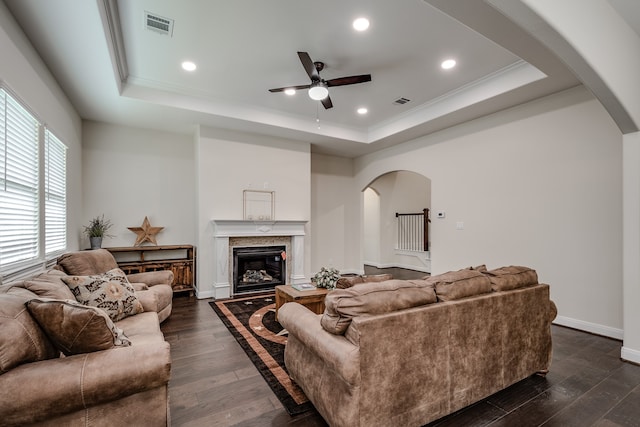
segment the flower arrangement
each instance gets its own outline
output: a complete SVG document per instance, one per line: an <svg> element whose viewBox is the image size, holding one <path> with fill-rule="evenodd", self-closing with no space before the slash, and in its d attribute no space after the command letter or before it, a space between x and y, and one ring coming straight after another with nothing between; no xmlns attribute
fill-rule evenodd
<svg viewBox="0 0 640 427"><path fill-rule="evenodd" d="M317 287L326 288L330 290L335 288L337 282L340 278L340 274L338 270L332 267L328 268L322 267L320 271L313 276L311 280Z"/></svg>

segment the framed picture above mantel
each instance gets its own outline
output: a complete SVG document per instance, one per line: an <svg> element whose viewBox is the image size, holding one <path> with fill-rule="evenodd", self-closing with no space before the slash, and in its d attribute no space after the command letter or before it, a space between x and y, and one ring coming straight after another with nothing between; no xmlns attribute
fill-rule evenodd
<svg viewBox="0 0 640 427"><path fill-rule="evenodd" d="M250 221L270 221L275 219L275 191L257 190L243 190L243 219Z"/></svg>

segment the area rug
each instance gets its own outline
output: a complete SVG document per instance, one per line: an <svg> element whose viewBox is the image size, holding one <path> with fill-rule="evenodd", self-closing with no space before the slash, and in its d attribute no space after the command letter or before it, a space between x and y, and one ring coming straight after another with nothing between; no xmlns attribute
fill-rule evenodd
<svg viewBox="0 0 640 427"><path fill-rule="evenodd" d="M303 392L289 377L284 364L284 349L287 338L286 333L282 334L283 328L275 319L275 294L270 294L210 302L211 306L221 319L254 364L290 415L296 415L307 411L313 407Z"/></svg>

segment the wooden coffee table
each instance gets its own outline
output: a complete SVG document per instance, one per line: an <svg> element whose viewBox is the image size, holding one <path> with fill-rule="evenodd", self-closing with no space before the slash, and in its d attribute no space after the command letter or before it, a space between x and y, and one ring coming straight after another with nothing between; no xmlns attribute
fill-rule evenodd
<svg viewBox="0 0 640 427"><path fill-rule="evenodd" d="M325 307L324 301L328 290L325 288L319 288L312 290L299 291L295 289L290 285L280 285L275 287L276 307L276 321L279 308L284 304L288 302L295 302L303 305L312 311L317 314L323 314Z"/></svg>

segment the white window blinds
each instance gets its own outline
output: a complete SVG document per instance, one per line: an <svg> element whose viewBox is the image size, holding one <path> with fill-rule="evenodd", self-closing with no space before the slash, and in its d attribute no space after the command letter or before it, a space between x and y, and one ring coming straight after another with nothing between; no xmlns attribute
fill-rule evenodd
<svg viewBox="0 0 640 427"><path fill-rule="evenodd" d="M45 219L45 254L47 255L66 250L66 146L46 128L45 132L44 161L45 173L44 177Z"/></svg>
<svg viewBox="0 0 640 427"><path fill-rule="evenodd" d="M16 262L37 259L39 254L39 211L38 207L39 167L39 123L34 117L4 90L0 90L0 229L0 267Z"/></svg>
<svg viewBox="0 0 640 427"><path fill-rule="evenodd" d="M66 250L67 243L66 168L66 155L67 147L6 89L0 87L0 271L9 273L33 266Z"/></svg>

